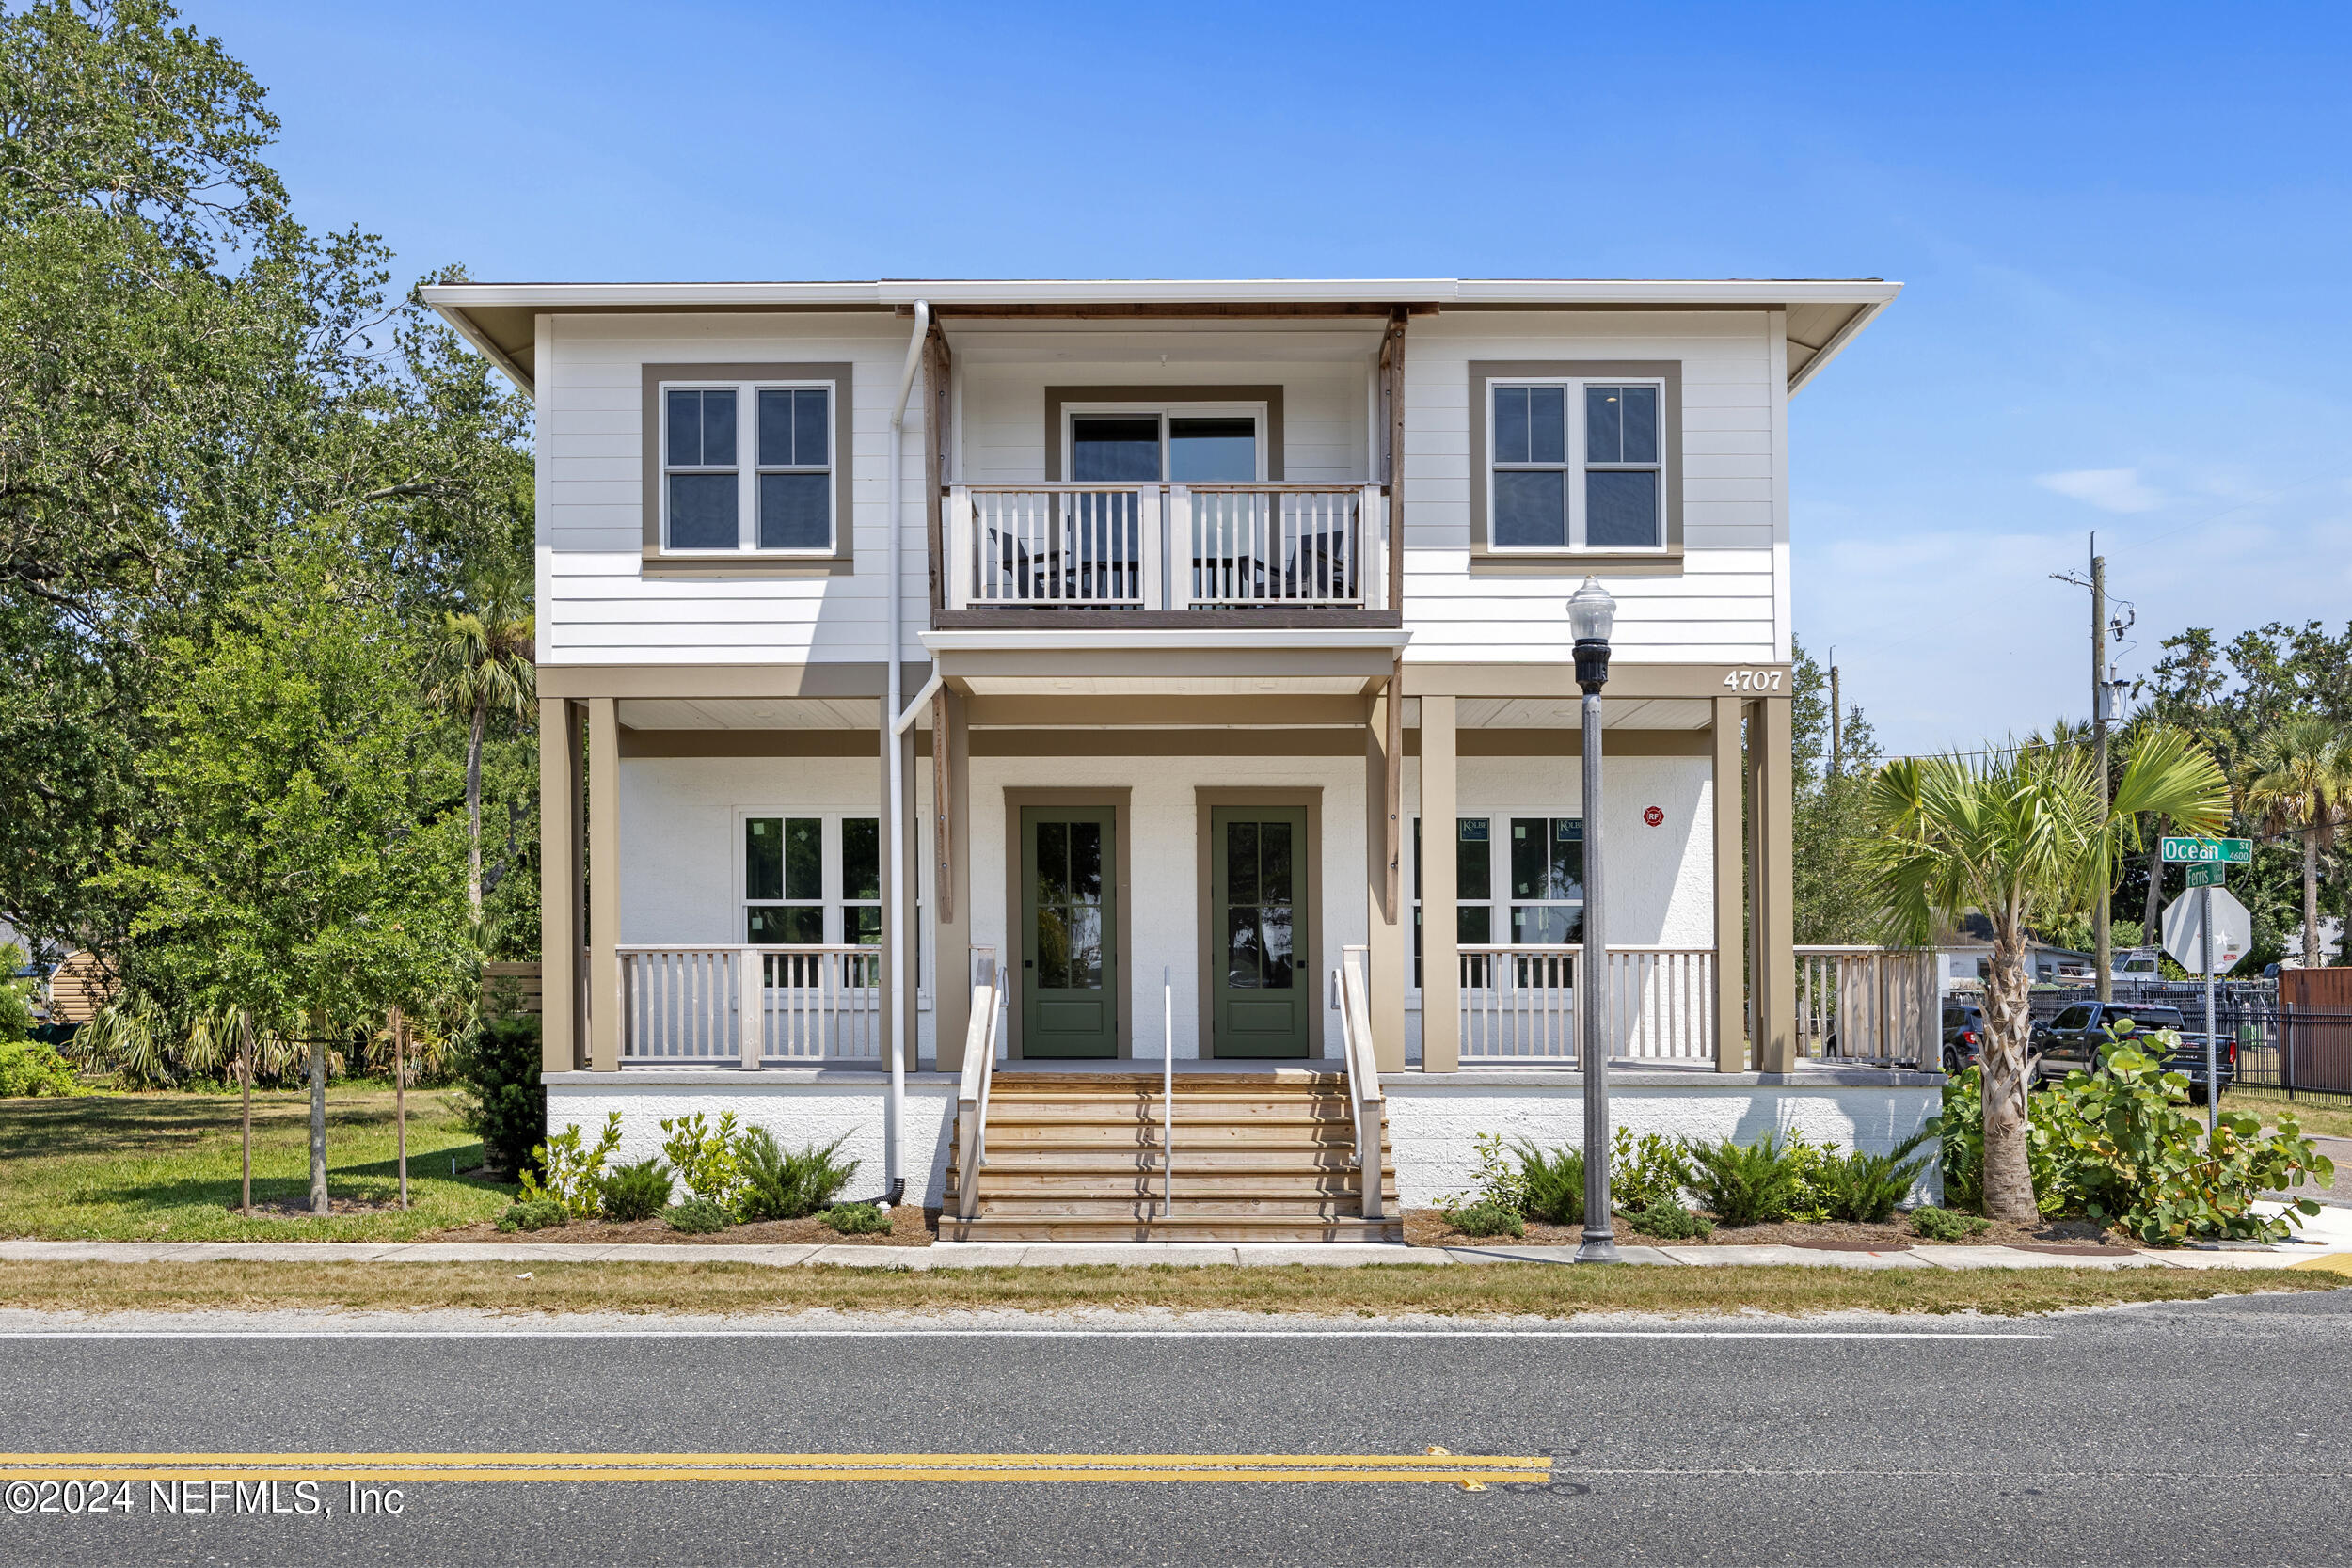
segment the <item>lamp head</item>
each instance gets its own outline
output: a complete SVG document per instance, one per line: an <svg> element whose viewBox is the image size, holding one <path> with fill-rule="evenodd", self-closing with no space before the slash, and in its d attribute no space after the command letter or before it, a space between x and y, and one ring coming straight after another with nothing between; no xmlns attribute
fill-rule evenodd
<svg viewBox="0 0 2352 1568"><path fill-rule="evenodd" d="M1608 680L1610 643L1616 601L1591 575L1566 603L1574 646L1577 681L1585 693L1597 693Z"/></svg>

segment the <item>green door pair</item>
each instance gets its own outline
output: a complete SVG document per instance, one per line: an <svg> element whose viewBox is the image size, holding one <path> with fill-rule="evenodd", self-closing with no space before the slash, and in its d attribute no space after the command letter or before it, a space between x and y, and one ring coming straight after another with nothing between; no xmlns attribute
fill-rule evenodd
<svg viewBox="0 0 2352 1568"><path fill-rule="evenodd" d="M1307 926L1304 807L1216 807L1212 810L1209 902L1213 941L1211 984L1213 1054L1219 1058L1304 1058L1307 1054L1314 993L1302 947ZM1119 920L1115 814L1109 807L1024 807L1021 814L1023 1056L1029 1058L1114 1058L1118 1055Z"/></svg>

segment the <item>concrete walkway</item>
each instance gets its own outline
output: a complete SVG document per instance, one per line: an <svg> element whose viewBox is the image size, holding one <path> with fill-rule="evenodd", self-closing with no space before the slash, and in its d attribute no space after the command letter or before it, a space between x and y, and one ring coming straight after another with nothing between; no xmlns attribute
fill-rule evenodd
<svg viewBox="0 0 2352 1568"><path fill-rule="evenodd" d="M469 1243L151 1243L0 1241L0 1261L103 1261L127 1263L226 1261L415 1263L422 1262L575 1263L580 1262L729 1263L767 1267L830 1265L912 1270L1088 1265L1429 1266L1532 1262L1571 1264L1574 1248L1508 1244L1428 1248L1376 1244L1065 1243L1033 1244L945 1243L923 1248L845 1245ZM2124 1256L2088 1257L1992 1246L1933 1246L1873 1252L1825 1251L1784 1245L1710 1245L1669 1248L1622 1247L1626 1262L1673 1266L1793 1265L1874 1269L1951 1269L2080 1267L2271 1268L2321 1262L2323 1249L2305 1246L2217 1250L2138 1250Z"/></svg>

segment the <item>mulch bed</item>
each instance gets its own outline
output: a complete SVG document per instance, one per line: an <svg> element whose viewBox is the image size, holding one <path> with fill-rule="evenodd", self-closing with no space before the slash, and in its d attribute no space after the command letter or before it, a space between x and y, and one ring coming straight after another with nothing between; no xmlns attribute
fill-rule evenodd
<svg viewBox="0 0 2352 1568"><path fill-rule="evenodd" d="M1819 1251L1897 1251L1947 1244L2011 1246L2026 1250L2089 1257L2125 1256L2135 1249L2112 1244L2096 1226L2082 1220L2049 1221L2031 1226L1994 1220L1984 1232L1956 1243L1938 1243L1917 1236L1903 1220L1876 1224L1828 1222L1817 1224L1773 1223L1736 1228L1719 1226L1706 1241L1668 1241L1643 1234L1622 1213L1616 1217L1615 1235L1619 1244L1671 1248L1700 1245L1786 1245ZM1527 1221L1525 1237L1471 1237L1453 1227L1437 1209L1406 1210L1405 1227L1408 1244L1420 1246L1468 1246L1521 1244L1573 1247L1581 1242L1581 1228Z"/></svg>
<svg viewBox="0 0 2352 1568"><path fill-rule="evenodd" d="M894 1227L892 1234L843 1235L825 1227L817 1217L751 1222L702 1236L678 1232L659 1218L625 1223L585 1221L532 1232L500 1232L493 1221L479 1221L421 1238L438 1243L517 1243L591 1245L625 1243L688 1244L836 1244L921 1248L933 1243L940 1211L902 1207L893 1211Z"/></svg>

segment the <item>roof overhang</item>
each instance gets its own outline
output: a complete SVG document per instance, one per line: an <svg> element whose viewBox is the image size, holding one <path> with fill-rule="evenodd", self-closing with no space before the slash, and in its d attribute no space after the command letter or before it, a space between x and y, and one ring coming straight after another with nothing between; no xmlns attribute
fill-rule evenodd
<svg viewBox="0 0 2352 1568"><path fill-rule="evenodd" d="M1668 309L1779 309L1789 315L1788 389L1801 388L1900 292L1901 284L1879 279L1406 279L1081 280L912 280L697 283L462 283L427 286L420 292L426 303L527 391L532 384L536 316L544 314L767 313L898 313L921 299L943 317L1057 315L1092 319L1375 314L1400 309L1418 315L1442 310Z"/></svg>

